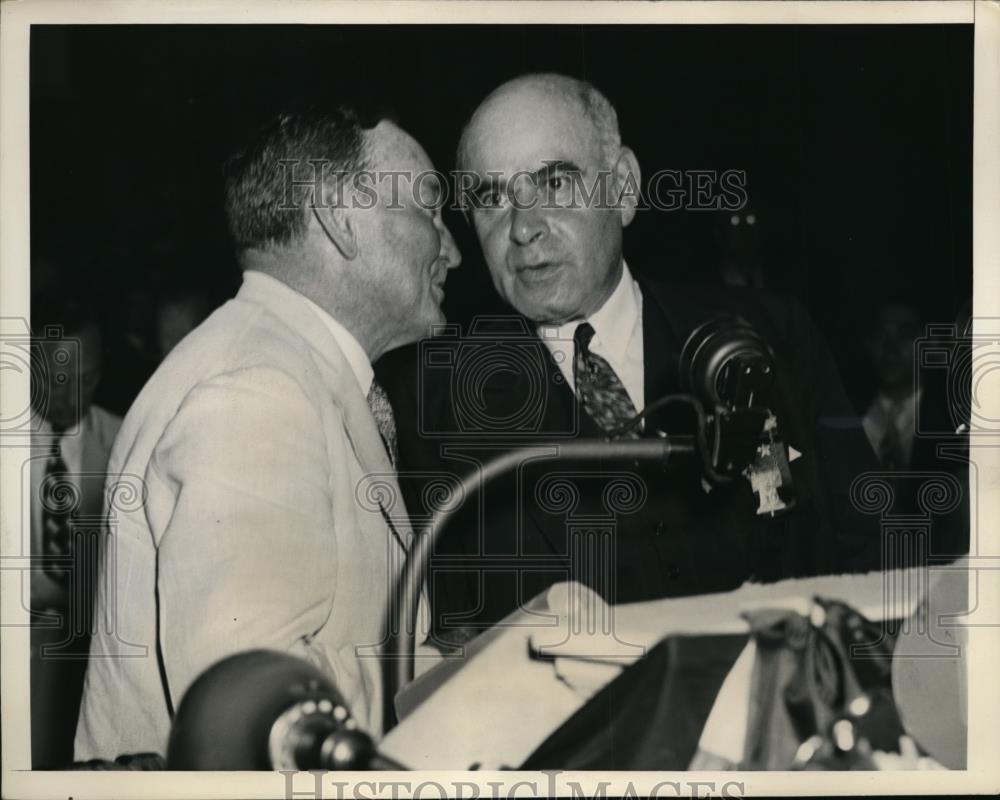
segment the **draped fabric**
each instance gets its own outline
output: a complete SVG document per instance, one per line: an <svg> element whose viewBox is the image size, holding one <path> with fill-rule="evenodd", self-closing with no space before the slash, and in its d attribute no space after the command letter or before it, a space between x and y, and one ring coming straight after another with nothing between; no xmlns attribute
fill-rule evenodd
<svg viewBox="0 0 1000 800"><path fill-rule="evenodd" d="M767 610L747 614L758 653L751 685L750 710L743 764L743 769L852 768L854 753L835 757L833 748L822 745L831 742L834 724L843 719L850 725L852 739L866 738L873 749L897 752L899 737L903 732L891 693L890 669L893 641L882 624L872 623L844 603L817 597L809 618L793 611ZM800 748L815 737L816 753Z"/></svg>

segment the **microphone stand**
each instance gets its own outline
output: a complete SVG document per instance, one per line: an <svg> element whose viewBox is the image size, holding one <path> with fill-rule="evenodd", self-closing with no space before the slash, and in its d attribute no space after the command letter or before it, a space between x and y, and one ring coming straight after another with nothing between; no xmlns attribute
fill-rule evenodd
<svg viewBox="0 0 1000 800"><path fill-rule="evenodd" d="M387 717L391 717L393 700L396 694L413 679L417 612L421 589L426 578L431 554L457 508L446 501L436 510L428 527L416 535L404 565L394 599L394 609L398 630L389 629L386 651L386 666L386 701ZM698 454L694 436L678 435L661 438L618 440L593 439L545 443L557 451L551 458L581 461L637 461L665 463L678 456L693 456ZM449 499L472 496L500 477L508 474L527 461L539 459L539 443L501 454L467 476L449 494Z"/></svg>

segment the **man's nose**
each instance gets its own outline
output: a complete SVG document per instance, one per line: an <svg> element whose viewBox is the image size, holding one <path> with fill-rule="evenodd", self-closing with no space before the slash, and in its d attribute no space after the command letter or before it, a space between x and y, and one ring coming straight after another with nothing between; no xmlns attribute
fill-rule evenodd
<svg viewBox="0 0 1000 800"><path fill-rule="evenodd" d="M549 231L547 223L536 201L522 206L514 205L512 212L510 238L518 245L529 245L544 239Z"/></svg>
<svg viewBox="0 0 1000 800"><path fill-rule="evenodd" d="M460 252L455 241L447 227L442 222L441 229L441 240L440 257L444 262L447 269L452 269L459 266L462 260Z"/></svg>

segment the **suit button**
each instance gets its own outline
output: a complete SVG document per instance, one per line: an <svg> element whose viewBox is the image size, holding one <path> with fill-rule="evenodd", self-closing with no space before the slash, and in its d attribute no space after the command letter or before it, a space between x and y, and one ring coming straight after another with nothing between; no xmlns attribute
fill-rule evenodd
<svg viewBox="0 0 1000 800"><path fill-rule="evenodd" d="M680 575L680 569L675 565L670 565L667 570L667 574L668 578L672 580L676 580Z"/></svg>
<svg viewBox="0 0 1000 800"><path fill-rule="evenodd" d="M666 524L662 521L658 521L654 527L654 532L656 536L660 536L664 533L666 529Z"/></svg>

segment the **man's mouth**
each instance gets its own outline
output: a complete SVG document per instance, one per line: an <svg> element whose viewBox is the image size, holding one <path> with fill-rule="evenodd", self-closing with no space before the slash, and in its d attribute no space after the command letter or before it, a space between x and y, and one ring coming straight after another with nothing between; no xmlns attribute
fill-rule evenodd
<svg viewBox="0 0 1000 800"><path fill-rule="evenodd" d="M520 280L530 282L544 280L551 276L562 266L558 262L544 261L522 265L515 267L515 273Z"/></svg>

